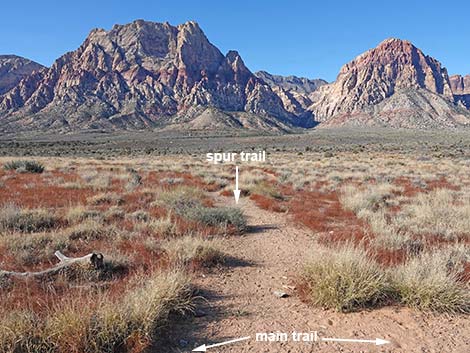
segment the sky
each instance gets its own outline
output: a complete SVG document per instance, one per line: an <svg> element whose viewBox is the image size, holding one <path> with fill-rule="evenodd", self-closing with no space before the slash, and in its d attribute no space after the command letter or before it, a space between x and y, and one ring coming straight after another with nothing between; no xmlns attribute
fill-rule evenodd
<svg viewBox="0 0 470 353"><path fill-rule="evenodd" d="M470 27L469 23L470 1L464 1L370 0L363 1L253 0L190 0L186 1L168 0L88 0L66 1L51 0L21 1L5 1L0 7L0 54L14 54L26 57L47 66L64 53L76 49L93 28L110 29L115 23L124 24L137 19L159 22L168 22L175 25L191 20L197 21L210 41L224 53L232 49L237 50L251 71L265 70L274 74L303 76L333 81L343 65L364 51L374 47L384 39L394 37L410 40L420 49L442 62L450 74L470 74Z"/></svg>

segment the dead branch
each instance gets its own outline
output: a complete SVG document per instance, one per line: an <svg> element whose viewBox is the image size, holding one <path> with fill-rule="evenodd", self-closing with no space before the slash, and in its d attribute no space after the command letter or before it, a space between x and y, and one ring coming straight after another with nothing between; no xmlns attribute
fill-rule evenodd
<svg viewBox="0 0 470 353"><path fill-rule="evenodd" d="M104 268L104 258L103 254L95 252L89 254L82 257L72 258L66 256L59 251L55 251L55 255L60 261L57 265L51 268L42 271L36 272L26 272L4 271L0 270L0 277L7 278L13 277L20 278L34 278L39 279L44 277L48 277L56 275L65 271L73 265L78 264L89 265L92 269L99 270Z"/></svg>

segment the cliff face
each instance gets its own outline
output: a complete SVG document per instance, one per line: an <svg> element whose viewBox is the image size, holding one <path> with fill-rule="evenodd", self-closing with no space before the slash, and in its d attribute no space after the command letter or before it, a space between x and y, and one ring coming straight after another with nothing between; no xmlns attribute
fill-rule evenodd
<svg viewBox="0 0 470 353"><path fill-rule="evenodd" d="M470 75L463 76L459 75L454 75L449 77L451 87L454 94L455 95L463 95L470 94Z"/></svg>
<svg viewBox="0 0 470 353"><path fill-rule="evenodd" d="M0 55L0 95L5 93L14 87L25 77L31 74L35 71L41 70L43 66L30 60L14 55Z"/></svg>
<svg viewBox="0 0 470 353"><path fill-rule="evenodd" d="M189 22L175 27L165 23L144 22L140 20L126 25L116 25L109 31L94 29L78 49L61 57L50 67L28 76L0 99L0 111L7 123L45 127L82 128L142 128L167 123L173 118L194 114L194 109L203 111L206 106L224 111L252 113L278 121L283 124L299 125L305 123L285 109L281 100L267 84L249 71L238 53L232 50L225 56L210 42L195 22Z"/></svg>
<svg viewBox="0 0 470 353"><path fill-rule="evenodd" d="M364 53L349 63L343 66L335 82L316 91L313 98L314 102L309 109L313 111L317 120L325 122L329 125L343 124L362 125L379 125L401 127L437 127L443 125L452 126L467 122L466 112L453 105L454 99L450 81L446 69L435 59L426 55L409 42L397 39L387 39L377 47Z"/></svg>

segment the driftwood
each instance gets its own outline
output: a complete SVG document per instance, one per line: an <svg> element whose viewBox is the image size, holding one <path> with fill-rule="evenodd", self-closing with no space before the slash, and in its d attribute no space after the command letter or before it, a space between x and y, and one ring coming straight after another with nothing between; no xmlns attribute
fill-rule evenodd
<svg viewBox="0 0 470 353"><path fill-rule="evenodd" d="M99 270L104 268L104 258L103 254L94 252L85 256L76 258L71 258L66 256L59 251L55 251L55 255L60 261L57 265L51 268L42 271L36 272L25 272L3 271L0 270L0 278L9 278L13 277L18 278L34 278L39 279L56 275L65 271L72 266L76 264L81 264L88 265L95 270Z"/></svg>

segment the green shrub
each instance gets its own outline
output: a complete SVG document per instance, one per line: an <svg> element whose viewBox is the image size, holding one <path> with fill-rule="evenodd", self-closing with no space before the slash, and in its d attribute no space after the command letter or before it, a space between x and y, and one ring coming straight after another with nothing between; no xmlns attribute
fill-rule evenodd
<svg viewBox="0 0 470 353"><path fill-rule="evenodd" d="M353 311L362 308L374 306L387 296L389 287L385 271L375 262L369 258L367 252L348 244L333 251L324 249L316 249L310 260L304 268L301 280L301 287L305 288L305 294L308 301L315 305L344 312Z"/></svg>
<svg viewBox="0 0 470 353"><path fill-rule="evenodd" d="M44 166L40 163L36 161L28 160L15 160L13 161L7 162L4 166L5 171L6 170L14 170L20 172L38 173L42 173L44 170Z"/></svg>

